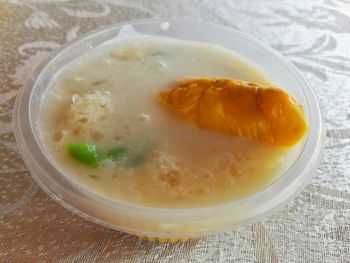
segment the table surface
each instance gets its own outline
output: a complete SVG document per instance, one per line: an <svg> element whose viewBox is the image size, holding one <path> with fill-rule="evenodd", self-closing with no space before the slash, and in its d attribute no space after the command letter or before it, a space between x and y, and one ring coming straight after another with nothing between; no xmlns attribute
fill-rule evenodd
<svg viewBox="0 0 350 263"><path fill-rule="evenodd" d="M253 0L249 1L229 0L140 0L61 1L37 0L0 0L0 224L0 262L350 262L350 2L346 0ZM290 204L266 219L238 230L209 236L181 244L161 244L142 241L122 233L116 232L86 221L66 210L48 197L32 180L20 156L11 127L12 110L16 95L24 80L35 66L46 58L52 51L83 33L101 26L127 20L151 17L185 18L209 21L229 26L250 34L278 50L299 68L311 84L322 108L326 122L327 140L323 158L312 181Z"/></svg>

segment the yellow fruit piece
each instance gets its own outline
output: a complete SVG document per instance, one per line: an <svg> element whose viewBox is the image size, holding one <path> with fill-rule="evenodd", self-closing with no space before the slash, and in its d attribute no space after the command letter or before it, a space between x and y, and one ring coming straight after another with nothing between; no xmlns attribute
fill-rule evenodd
<svg viewBox="0 0 350 263"><path fill-rule="evenodd" d="M296 144L303 136L307 130L307 126L302 105L291 96L284 91L274 87L267 87L253 83L230 79L218 79L200 78L181 81L177 83L169 89L162 91L159 95L159 102L164 108L173 111L185 121L194 122L198 127L218 131L229 134L281 146L290 146Z"/></svg>

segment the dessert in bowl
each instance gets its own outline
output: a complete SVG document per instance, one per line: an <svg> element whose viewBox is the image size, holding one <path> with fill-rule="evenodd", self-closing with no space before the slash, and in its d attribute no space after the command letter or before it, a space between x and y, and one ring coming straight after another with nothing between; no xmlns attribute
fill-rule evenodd
<svg viewBox="0 0 350 263"><path fill-rule="evenodd" d="M16 129L16 136L27 164L37 182L53 197L68 208L99 223L133 234L164 240L184 239L236 227L256 220L286 201L305 184L316 164L322 148L323 127L317 103L311 90L296 69L273 51L241 33L217 25L177 20L152 20L112 26L86 35L60 50L28 80L16 103L14 122ZM287 100L277 100L278 111L262 105L276 92ZM264 117L266 109L285 120L283 126ZM286 118L284 104L295 113L293 118ZM210 90L221 90L220 96ZM300 124L296 130L293 120ZM293 127L293 132L288 132L288 127ZM212 33L207 35L204 27ZM291 134L293 139L285 139Z"/></svg>

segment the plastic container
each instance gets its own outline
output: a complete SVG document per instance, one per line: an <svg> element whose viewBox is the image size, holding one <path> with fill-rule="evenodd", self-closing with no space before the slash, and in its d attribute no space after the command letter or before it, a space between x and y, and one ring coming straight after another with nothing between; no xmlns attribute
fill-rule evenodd
<svg viewBox="0 0 350 263"><path fill-rule="evenodd" d="M14 109L13 124L16 139L26 164L36 182L55 200L68 209L87 219L110 228L136 235L146 237L150 240L170 241L183 240L220 231L235 229L258 220L269 214L274 210L284 204L302 189L309 180L320 158L324 140L324 128L319 107L310 86L294 66L274 50L251 37L240 32L223 26L195 21L165 19L167 20L152 20L132 21L103 28L82 36L58 50L27 79L17 98ZM270 185L261 191L246 198L219 205L204 208L184 209L168 209L143 207L103 197L74 183L67 177L60 173L49 160L45 152L45 148L40 138L37 124L41 97L54 73L73 59L117 36L121 28L127 27L146 34L217 44L230 49L243 56L263 69L270 79L296 97L304 106L306 117L309 123L309 128L304 147L294 164L283 174Z"/></svg>

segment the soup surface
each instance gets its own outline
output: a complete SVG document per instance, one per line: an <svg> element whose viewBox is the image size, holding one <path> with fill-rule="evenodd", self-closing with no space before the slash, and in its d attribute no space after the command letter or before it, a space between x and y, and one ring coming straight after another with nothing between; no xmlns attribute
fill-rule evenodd
<svg viewBox="0 0 350 263"><path fill-rule="evenodd" d="M42 100L40 126L44 142L51 159L64 174L79 184L95 192L111 198L145 206L179 208L201 207L231 201L257 192L273 181L295 158L298 147L287 149L199 128L192 123L186 123L161 107L157 101L157 95L176 81L189 78L231 78L271 85L270 81L255 67L237 55L221 47L200 43L159 38L145 38L116 43L98 49L77 59L57 73ZM98 153L103 157L97 165L82 164L72 157L67 145L89 143L95 145Z"/></svg>

